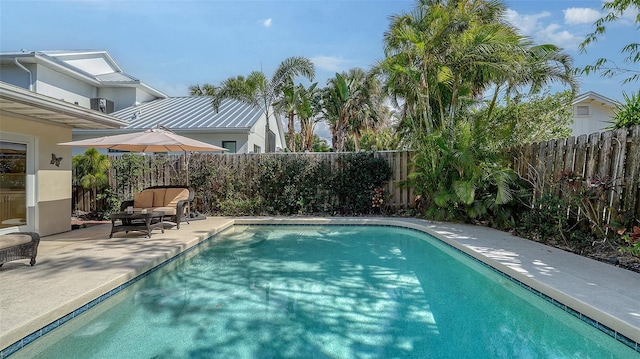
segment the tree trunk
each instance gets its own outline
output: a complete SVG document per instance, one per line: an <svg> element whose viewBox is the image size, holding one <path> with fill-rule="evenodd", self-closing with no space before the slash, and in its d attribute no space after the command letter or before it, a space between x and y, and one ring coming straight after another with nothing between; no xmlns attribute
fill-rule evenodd
<svg viewBox="0 0 640 359"><path fill-rule="evenodd" d="M294 117L294 113L293 111L289 111L287 117L288 115L288 131L290 135L289 138L289 150L293 152L296 152L295 136Z"/></svg>
<svg viewBox="0 0 640 359"><path fill-rule="evenodd" d="M307 151L312 151L313 139L313 127L311 123L307 122L305 133L305 147Z"/></svg>

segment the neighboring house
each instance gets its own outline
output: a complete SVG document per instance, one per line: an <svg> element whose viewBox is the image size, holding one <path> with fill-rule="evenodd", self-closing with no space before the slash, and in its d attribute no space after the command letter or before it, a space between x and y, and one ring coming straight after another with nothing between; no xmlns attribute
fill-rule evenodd
<svg viewBox="0 0 640 359"><path fill-rule="evenodd" d="M615 115L614 112L618 102L591 91L577 96L572 103L573 109L573 123L569 126L572 130L572 136L578 136L584 134L590 134L596 132L606 131L612 124Z"/></svg>
<svg viewBox="0 0 640 359"><path fill-rule="evenodd" d="M145 84L139 80L125 73L121 69L106 51L36 51L32 52L6 52L0 53L0 81L13 84L43 95L58 99L86 108L91 108L108 114L136 104L154 100L160 98L167 98L167 95Z"/></svg>
<svg viewBox="0 0 640 359"><path fill-rule="evenodd" d="M282 123L273 115L269 120L268 133L265 115L239 102L224 101L218 114L213 109L207 97L182 97L172 98L125 73L121 69L106 51L36 51L32 52L0 52L0 80L26 89L80 106L111 114L127 122L126 129L95 131L91 129L73 131L73 140L83 139L143 130L161 125L177 133L229 149L231 153L270 152L282 150L286 147ZM81 154L87 149L73 148L73 154Z"/></svg>
<svg viewBox="0 0 640 359"><path fill-rule="evenodd" d="M72 140L72 129L104 129L115 128L126 125L126 123L104 113L79 106L0 81L0 234L15 231L35 231L44 236L71 230L70 217L72 208L72 173L71 148L56 145Z"/></svg>
<svg viewBox="0 0 640 359"><path fill-rule="evenodd" d="M161 92L124 73L106 51L37 51L33 52L0 52L0 233L15 230L27 231L38 231L42 236L70 230L72 175L71 170L72 148L56 144L71 141L73 129L111 129L126 126L127 122L120 120L108 114L138 103L168 97Z"/></svg>
<svg viewBox="0 0 640 359"><path fill-rule="evenodd" d="M80 140L90 138L141 131L161 125L179 134L228 149L230 153L259 153L279 151L285 146L284 134L281 122L272 116L269 125L269 138L265 138L266 130L266 116L262 111L239 101L231 100L224 100L221 104L218 112L214 111L210 97L173 97L144 103L112 113L113 116L129 123L127 127L121 129L101 130L74 130L74 140ZM270 148L265 148L266 143L270 143Z"/></svg>

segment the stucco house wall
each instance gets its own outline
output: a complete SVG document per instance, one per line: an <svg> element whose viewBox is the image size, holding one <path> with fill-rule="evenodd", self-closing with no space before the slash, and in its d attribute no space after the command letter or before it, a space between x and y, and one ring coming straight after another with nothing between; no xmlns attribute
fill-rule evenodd
<svg viewBox="0 0 640 359"><path fill-rule="evenodd" d="M3 155L14 156L14 146L26 146L26 166L16 171L14 166L9 173L20 177L12 177L0 187L3 197L10 197L9 203L2 203L2 216L3 220L0 233L19 231L36 231L42 236L69 231L71 209L72 162L71 147L57 145L72 140L72 128L98 129L103 128L117 128L126 124L116 118L57 99L0 82L0 141L10 143L3 150ZM52 161L52 155L60 161Z"/></svg>
<svg viewBox="0 0 640 359"><path fill-rule="evenodd" d="M20 87L25 88L29 88L29 77L28 73L14 65L0 65L0 81L13 84ZM23 64L27 69L32 72L36 72L35 65Z"/></svg>
<svg viewBox="0 0 640 359"><path fill-rule="evenodd" d="M29 147L27 151L34 165L33 169L27 172L27 183L28 189L27 193L32 192L27 197L27 222L33 221L33 229L43 235L47 235L69 231L70 227L71 195L71 148L63 148L56 143L71 140L71 128L63 126L54 125L8 115L0 113L0 120L2 133L0 140L27 140ZM59 168L51 164L51 153L63 158Z"/></svg>
<svg viewBox="0 0 640 359"><path fill-rule="evenodd" d="M86 108L90 108L90 98L95 97L96 93L95 86L52 70L46 67L38 65L35 73L36 83L36 92L53 98L60 99L73 104L78 102L78 105Z"/></svg>
<svg viewBox="0 0 640 359"><path fill-rule="evenodd" d="M121 109L133 106L136 100L136 88L112 88L99 88L95 97L100 98L104 98L110 100L114 102L114 110L117 111Z"/></svg>
<svg viewBox="0 0 640 359"><path fill-rule="evenodd" d="M570 126L572 130L572 136L578 136L584 134L588 134L605 131L611 126L614 121L616 102L613 100L594 92L590 92L577 96L573 103L573 114L572 118L573 122Z"/></svg>

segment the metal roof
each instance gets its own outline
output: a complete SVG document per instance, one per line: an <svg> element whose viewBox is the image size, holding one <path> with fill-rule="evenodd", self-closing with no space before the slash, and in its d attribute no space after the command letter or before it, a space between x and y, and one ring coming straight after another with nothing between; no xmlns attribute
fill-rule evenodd
<svg viewBox="0 0 640 359"><path fill-rule="evenodd" d="M137 83L141 82L137 79L127 74L119 72L116 72L107 74L100 75L96 75L96 78L103 82L122 82Z"/></svg>
<svg viewBox="0 0 640 359"><path fill-rule="evenodd" d="M257 120L264 116L261 110L236 100L223 100L217 113L211 103L211 98L203 96L192 96L190 97L174 97L147 102L111 113L115 117L130 123L125 129L146 129L155 127L159 124L172 130L201 129L249 129L254 126Z"/></svg>

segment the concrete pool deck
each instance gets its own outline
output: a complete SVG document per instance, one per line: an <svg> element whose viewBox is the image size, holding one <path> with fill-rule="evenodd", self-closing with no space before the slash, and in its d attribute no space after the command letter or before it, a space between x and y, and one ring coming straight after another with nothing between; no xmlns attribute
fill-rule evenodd
<svg viewBox="0 0 640 359"><path fill-rule="evenodd" d="M1 359L10 352L4 350L18 341L148 270L209 237L235 224L288 224L363 224L394 225L421 230L431 234L460 250L486 263L539 292L579 312L636 342L640 342L640 274L586 258L489 228L457 224L431 222L417 219L373 217L342 218L280 217L244 217L238 218L213 217L182 225L180 230L168 229L163 233L155 230L150 239L137 232L119 233L109 240L111 225L105 224L41 238L36 266L30 267L27 260L9 262L0 267L0 341Z"/></svg>

